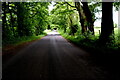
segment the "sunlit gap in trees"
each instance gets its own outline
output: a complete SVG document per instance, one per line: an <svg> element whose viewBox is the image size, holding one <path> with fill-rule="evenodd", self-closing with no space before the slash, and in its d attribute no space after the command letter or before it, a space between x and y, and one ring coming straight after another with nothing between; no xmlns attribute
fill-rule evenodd
<svg viewBox="0 0 120 80"><path fill-rule="evenodd" d="M96 27L100 27L101 26L101 22L102 12L98 12L100 13L95 13L95 16L101 19L97 19L94 23L95 28ZM114 24L117 24L118 26L118 10L117 12L114 6L113 8L113 20Z"/></svg>
<svg viewBox="0 0 120 80"><path fill-rule="evenodd" d="M49 15L50 13L54 8L55 2L52 1L50 5L48 7L49 11Z"/></svg>
<svg viewBox="0 0 120 80"><path fill-rule="evenodd" d="M52 35L53 36L58 35L60 34L56 31L58 30L54 30L52 31L47 33L47 35Z"/></svg>

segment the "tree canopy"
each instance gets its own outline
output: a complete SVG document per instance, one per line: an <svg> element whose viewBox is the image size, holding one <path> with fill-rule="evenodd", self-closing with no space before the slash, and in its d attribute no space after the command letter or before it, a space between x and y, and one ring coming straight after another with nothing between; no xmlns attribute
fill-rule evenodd
<svg viewBox="0 0 120 80"><path fill-rule="evenodd" d="M99 40L105 43L109 42L110 39L106 39L109 38L112 34L112 37L114 33L113 18L112 19L113 15L112 9L113 5L118 11L120 3L118 2L110 3L112 2L97 2L91 1L93 2L54 2L54 7L51 12L48 7L53 3L51 2L2 2L2 21L3 21L2 25L3 31L2 29L3 35L3 40L8 41L6 40L11 40L19 37L26 36L33 36L33 35L37 36L44 33L42 32L46 29L58 28L56 29L61 30L62 30L69 35L76 36L82 35L84 36L93 35L93 37L95 37L94 35L96 34L94 28L95 30L94 21L101 18L96 17L95 13L97 13L102 12L102 16L101 21L102 19L101 34L99 31L100 38L99 36ZM109 6L106 6L107 5ZM103 40L104 39L106 40Z"/></svg>

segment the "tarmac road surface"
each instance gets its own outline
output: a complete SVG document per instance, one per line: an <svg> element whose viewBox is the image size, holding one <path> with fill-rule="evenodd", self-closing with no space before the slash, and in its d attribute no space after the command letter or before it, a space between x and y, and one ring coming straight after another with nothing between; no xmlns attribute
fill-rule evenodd
<svg viewBox="0 0 120 80"><path fill-rule="evenodd" d="M90 64L89 63L89 59L86 58L89 57L88 53L81 49L75 46L70 43L56 32L57 31L53 31L46 36L39 40L32 43L27 46L14 56L5 64L3 66L2 80L104 80L103 73L101 73L100 69Z"/></svg>

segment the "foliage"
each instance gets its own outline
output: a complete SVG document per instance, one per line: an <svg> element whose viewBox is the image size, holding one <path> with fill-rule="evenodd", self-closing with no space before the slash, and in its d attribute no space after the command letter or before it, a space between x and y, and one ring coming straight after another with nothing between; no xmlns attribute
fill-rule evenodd
<svg viewBox="0 0 120 80"><path fill-rule="evenodd" d="M76 31L78 27L79 26L76 26L76 28L73 26L77 25L79 25L78 16L77 12L73 9L75 8L71 8L70 6L67 6L69 5L64 2L58 2L60 3L57 2L55 7L51 12L52 16L51 14L52 22L52 24L56 24L60 26L58 26L59 29L63 29L65 33L66 31L70 34L74 34ZM71 3L68 3L72 5L72 1ZM73 30L74 29L76 30Z"/></svg>
<svg viewBox="0 0 120 80"><path fill-rule="evenodd" d="M110 43L106 43L106 45L102 46L104 45L100 46L102 45L99 45L99 40L98 42L99 37L91 35L87 35L87 37L85 37L85 36L81 34L81 35L76 34L75 36L69 35L66 33L65 33L61 30L59 31L61 35L67 39L69 41L84 49L90 51L94 51L95 50L97 52L101 52L101 54L103 53L111 53L109 52L113 51L111 52L116 51L120 49L120 40L116 38L117 39L112 40ZM97 54L94 55L100 55L100 54L95 53Z"/></svg>
<svg viewBox="0 0 120 80"><path fill-rule="evenodd" d="M118 12L119 9L120 7L120 2L114 2L114 4L113 4Z"/></svg>
<svg viewBox="0 0 120 80"><path fill-rule="evenodd" d="M5 40L6 43L9 43L11 40L19 38L20 40L20 37L34 36L36 35L37 36L44 33L43 32L47 27L45 26L47 26L49 21L48 19L49 15L48 8L49 3L47 2L43 3L39 2L12 2L5 3L7 2L3 2L2 5L2 11L3 11L2 15L3 25L2 23L3 31L3 44ZM7 41L9 42L6 42Z"/></svg>
<svg viewBox="0 0 120 80"><path fill-rule="evenodd" d="M45 29L52 29L57 28L63 36L71 41L81 45L93 47L97 47L95 45L99 44L96 42L99 38L100 33L99 35L98 33L96 37L96 28L94 28L93 23L98 19L102 19L97 17L96 18L95 14L101 12L102 10L103 3L99 2L95 2L94 1L86 3L78 2L78 7L76 7L75 2L55 2L54 7L55 8L51 11L49 11L48 6L51 4L48 2L9 2L7 3L3 2L2 5L2 18L3 24L2 22L3 34L3 45L6 44L13 44L17 42L27 40L27 38L33 38L30 36L37 36L43 34ZM112 36L114 40L110 40L112 41L109 43L106 42L108 48L109 47L114 47L118 44L119 44L118 40L115 40L119 37L116 37L116 32L115 30L115 35L112 35ZM109 33L105 31L110 30L110 26L104 26L103 26L101 31L106 34ZM112 6L115 6L117 10L118 10L120 3L114 2ZM95 35L90 35L93 34L89 31L91 31L95 32ZM107 13L104 19L106 18L108 14ZM104 8L107 10L108 10L106 7ZM104 24L106 24L103 20ZM83 20L83 24L82 26L82 22ZM112 29L111 29L112 31L114 30ZM109 19L105 20L106 21ZM105 29L105 27L106 27L106 30ZM105 36L104 34L103 37ZM82 31L83 29L83 33Z"/></svg>

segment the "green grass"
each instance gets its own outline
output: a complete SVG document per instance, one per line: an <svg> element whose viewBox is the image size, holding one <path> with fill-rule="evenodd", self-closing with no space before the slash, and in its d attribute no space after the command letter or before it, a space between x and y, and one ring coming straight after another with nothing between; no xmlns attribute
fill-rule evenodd
<svg viewBox="0 0 120 80"><path fill-rule="evenodd" d="M98 41L99 37L98 35L96 36L90 35L84 36L81 34L77 35L79 34L73 36L68 34L69 33L65 33L61 30L58 32L65 38L71 42L75 43L76 45L90 49L92 48L93 49L97 49L104 52L104 50L109 50L107 49L112 50L118 50L116 49L120 48L120 39L119 41L116 37L115 39L116 40L114 40L110 43L103 46L102 47L98 45ZM117 38L117 33L118 31L117 30L119 29L115 28L115 35ZM94 30L96 30L96 31L100 29L101 28L98 28Z"/></svg>
<svg viewBox="0 0 120 80"><path fill-rule="evenodd" d="M45 36L47 34L41 34L43 35L35 36L25 36L17 38L11 39L12 40L3 41L3 45L2 46L4 47L8 45L11 45L16 46L26 42L28 42L39 39Z"/></svg>
<svg viewBox="0 0 120 80"><path fill-rule="evenodd" d="M101 32L101 27L96 27L94 28L95 34L95 36L99 36L99 29ZM118 35L118 28L114 28L114 31L115 35Z"/></svg>
<svg viewBox="0 0 120 80"><path fill-rule="evenodd" d="M25 42L29 42L34 40L39 39L45 36L46 35L41 35L37 36L29 36L18 38L15 43L15 45L18 45Z"/></svg>

